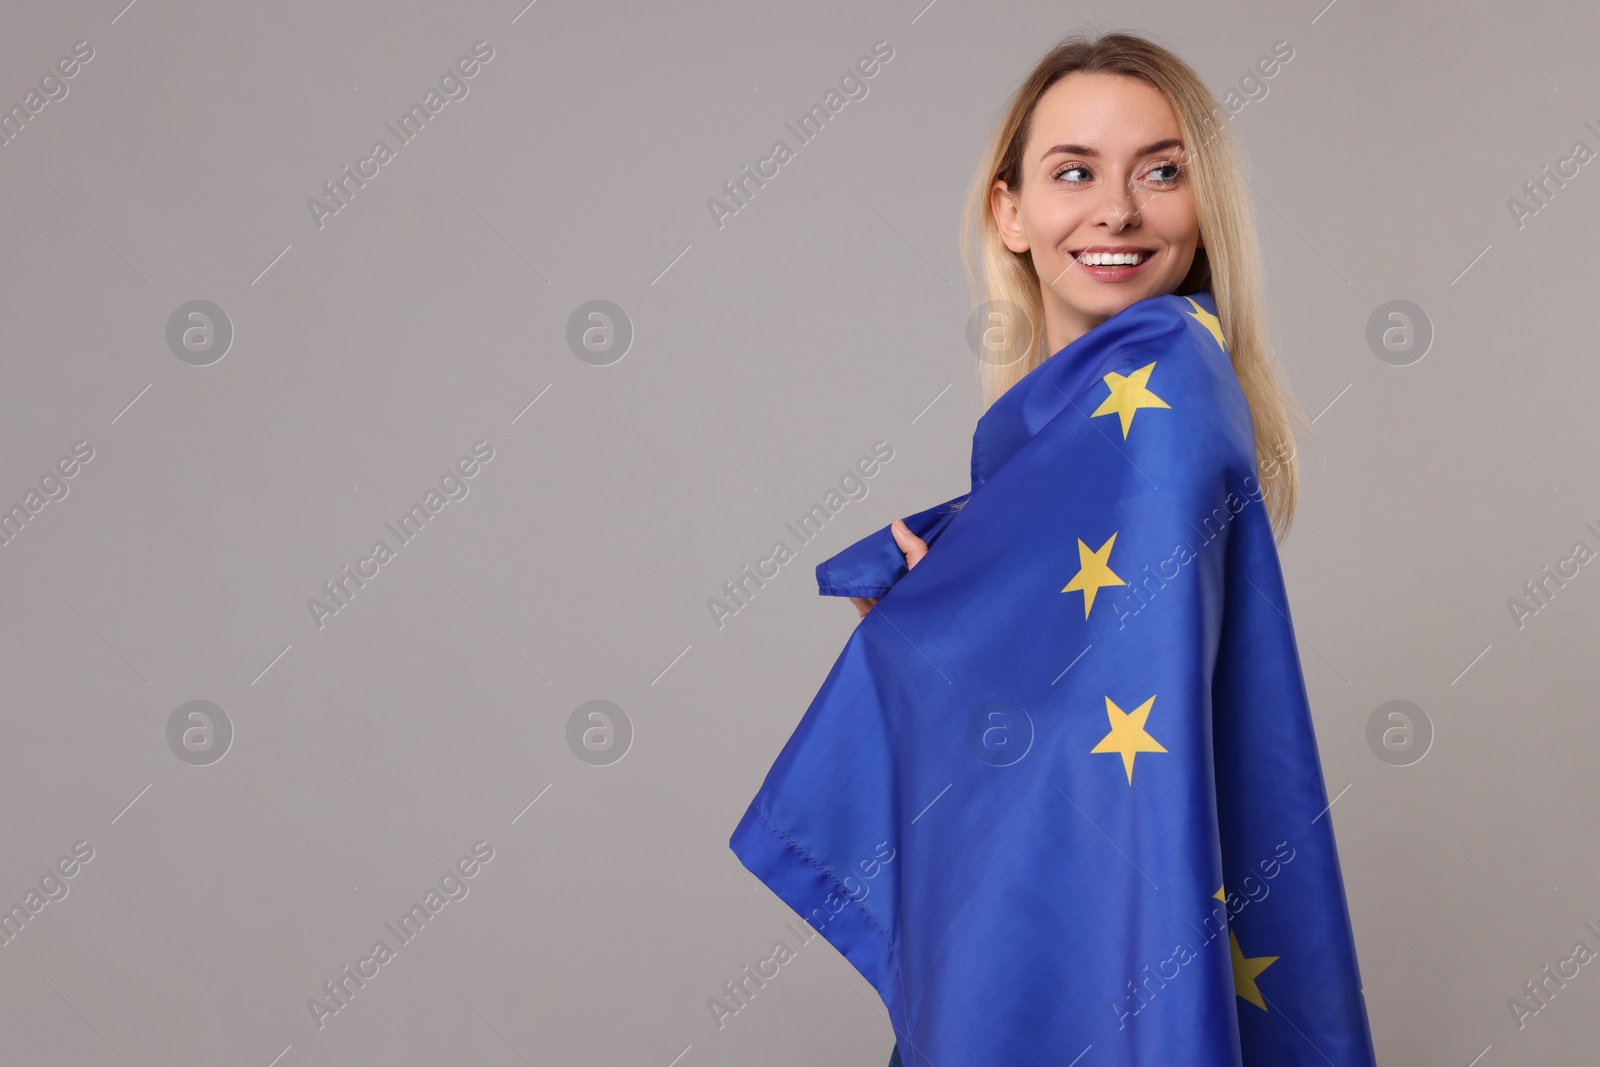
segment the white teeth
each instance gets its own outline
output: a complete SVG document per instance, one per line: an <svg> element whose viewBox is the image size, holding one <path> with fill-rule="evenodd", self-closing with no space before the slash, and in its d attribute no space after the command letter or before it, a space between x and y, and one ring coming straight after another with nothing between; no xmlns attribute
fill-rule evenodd
<svg viewBox="0 0 1600 1067"><path fill-rule="evenodd" d="M1085 252L1076 257L1079 262L1087 266L1099 266L1136 265L1142 262L1146 257L1146 253L1119 253Z"/></svg>

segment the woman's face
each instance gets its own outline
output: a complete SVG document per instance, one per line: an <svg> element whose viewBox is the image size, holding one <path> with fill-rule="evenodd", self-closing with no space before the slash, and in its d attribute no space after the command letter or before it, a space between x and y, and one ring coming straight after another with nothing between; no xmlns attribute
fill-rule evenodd
<svg viewBox="0 0 1600 1067"><path fill-rule="evenodd" d="M1036 105L1020 168L1020 193L997 180L990 201L1003 240L1013 252L1029 252L1041 283L1047 339L1051 354L1136 301L1173 293L1188 274L1202 241L1190 190L1178 120L1162 92L1146 82L1122 75L1076 72L1051 85ZM1121 253L1115 258L1097 256L1098 251Z"/></svg>

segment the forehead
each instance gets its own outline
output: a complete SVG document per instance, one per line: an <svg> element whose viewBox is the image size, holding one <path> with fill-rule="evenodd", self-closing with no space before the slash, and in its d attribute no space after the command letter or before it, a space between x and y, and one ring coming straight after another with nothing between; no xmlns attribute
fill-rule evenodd
<svg viewBox="0 0 1600 1067"><path fill-rule="evenodd" d="M1071 143L1096 149L1105 157L1126 156L1155 141L1182 136L1176 113L1160 90L1146 81L1122 75L1075 72L1057 81L1041 97L1033 113L1025 155L1026 163L1038 163L1040 156L1056 144Z"/></svg>

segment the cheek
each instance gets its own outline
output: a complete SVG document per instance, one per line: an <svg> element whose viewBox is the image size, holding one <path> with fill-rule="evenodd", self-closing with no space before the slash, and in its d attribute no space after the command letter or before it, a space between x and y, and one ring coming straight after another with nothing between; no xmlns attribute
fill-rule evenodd
<svg viewBox="0 0 1600 1067"><path fill-rule="evenodd" d="M1166 207L1163 222L1166 234L1172 243L1194 245L1198 242L1199 234L1198 219L1190 195L1186 191L1174 196Z"/></svg>
<svg viewBox="0 0 1600 1067"><path fill-rule="evenodd" d="M1158 234L1165 243L1177 249L1194 248L1198 245L1199 233L1198 221L1191 203L1166 200L1146 208L1145 222L1149 229Z"/></svg>
<svg viewBox="0 0 1600 1067"><path fill-rule="evenodd" d="M1043 250L1054 253L1062 252L1063 245L1073 235L1081 231L1086 221L1083 210L1066 199L1053 199L1034 205L1032 211L1027 214L1026 221L1036 251Z"/></svg>

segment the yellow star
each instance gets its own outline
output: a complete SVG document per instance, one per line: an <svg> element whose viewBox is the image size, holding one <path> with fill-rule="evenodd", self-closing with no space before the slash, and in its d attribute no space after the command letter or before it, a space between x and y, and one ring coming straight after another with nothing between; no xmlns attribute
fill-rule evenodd
<svg viewBox="0 0 1600 1067"><path fill-rule="evenodd" d="M1067 592L1076 590L1084 592L1085 619L1087 619L1098 589L1107 586L1127 584L1108 567L1109 555L1117 533L1113 534L1098 550L1091 551L1081 539L1077 541L1080 558L1080 570L1060 592Z"/></svg>
<svg viewBox="0 0 1600 1067"><path fill-rule="evenodd" d="M1142 408L1169 408L1170 406L1146 387L1151 373L1156 364L1153 362L1126 376L1112 372L1104 376L1103 380L1110 389L1109 395L1090 416L1094 417L1114 413L1120 416L1122 434L1126 440L1136 410Z"/></svg>
<svg viewBox="0 0 1600 1067"><path fill-rule="evenodd" d="M1227 345L1223 337L1220 320L1218 317L1207 312L1191 298L1185 297L1195 309L1191 316L1201 323L1212 335L1224 352L1228 351Z"/></svg>
<svg viewBox="0 0 1600 1067"><path fill-rule="evenodd" d="M1245 958L1236 936L1230 929L1230 947L1236 994L1263 1010L1267 1010L1263 998L1254 980L1257 976L1280 957L1270 956Z"/></svg>
<svg viewBox="0 0 1600 1067"><path fill-rule="evenodd" d="M1131 786L1136 753L1144 752L1164 752L1168 751L1144 730L1155 697L1154 695L1130 712L1123 712L1108 695L1105 699L1107 713L1111 728L1109 733L1091 750L1091 754L1114 753L1121 755L1130 787Z"/></svg>

